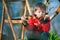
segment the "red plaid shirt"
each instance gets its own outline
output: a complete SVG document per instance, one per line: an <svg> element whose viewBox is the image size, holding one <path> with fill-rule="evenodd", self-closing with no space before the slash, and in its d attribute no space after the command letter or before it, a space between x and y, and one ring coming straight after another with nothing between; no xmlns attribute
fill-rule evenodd
<svg viewBox="0 0 60 40"><path fill-rule="evenodd" d="M41 20L40 20L37 18L33 18L33 17L32 15L30 19L28 19L27 24L28 22L28 27L24 27L28 30L32 30L36 32L48 32L50 29L50 18L48 18L46 23L45 23Z"/></svg>

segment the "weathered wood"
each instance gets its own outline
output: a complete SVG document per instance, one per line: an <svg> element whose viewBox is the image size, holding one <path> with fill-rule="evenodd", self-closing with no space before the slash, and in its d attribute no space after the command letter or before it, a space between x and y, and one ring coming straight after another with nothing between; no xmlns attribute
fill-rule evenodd
<svg viewBox="0 0 60 40"><path fill-rule="evenodd" d="M1 24L0 33L0 40L2 40L2 34L3 30L4 18L4 7L3 5L2 16Z"/></svg>
<svg viewBox="0 0 60 40"><path fill-rule="evenodd" d="M24 18L26 16L26 12L27 8L26 7L26 3L23 4L25 4L24 11L24 16L23 14ZM24 40L24 25L22 28L22 40Z"/></svg>
<svg viewBox="0 0 60 40"><path fill-rule="evenodd" d="M18 20L11 20L13 24L14 23L20 23L22 21ZM9 21L8 20L4 20L5 23L9 23Z"/></svg>
<svg viewBox="0 0 60 40"><path fill-rule="evenodd" d="M51 21L54 17L58 15L58 13L56 13L56 12L60 12L60 7L59 4L55 10L55 12L51 17L50 18Z"/></svg>
<svg viewBox="0 0 60 40"><path fill-rule="evenodd" d="M6 0L4 1L13 2L22 1L26 1L24 0Z"/></svg>
<svg viewBox="0 0 60 40"><path fill-rule="evenodd" d="M0 29L0 40L1 40L1 27Z"/></svg>
<svg viewBox="0 0 60 40"><path fill-rule="evenodd" d="M29 12L29 15L32 15L32 12L29 5L28 0L26 0L26 5Z"/></svg>
<svg viewBox="0 0 60 40"><path fill-rule="evenodd" d="M8 12L8 9L4 0L3 0L3 4L6 12L7 18L8 16L8 21L10 25L9 28L10 26L13 36L14 40L18 40L16 39L16 35L15 35L12 23Z"/></svg>
<svg viewBox="0 0 60 40"><path fill-rule="evenodd" d="M59 8L57 8L56 12L60 12L60 5Z"/></svg>

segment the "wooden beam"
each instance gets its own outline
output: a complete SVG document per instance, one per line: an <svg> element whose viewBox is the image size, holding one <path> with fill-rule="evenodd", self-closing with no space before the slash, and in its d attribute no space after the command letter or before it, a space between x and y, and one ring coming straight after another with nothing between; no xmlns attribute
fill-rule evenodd
<svg viewBox="0 0 60 40"><path fill-rule="evenodd" d="M59 7L56 11L56 12L60 12L60 5Z"/></svg>
<svg viewBox="0 0 60 40"><path fill-rule="evenodd" d="M26 1L24 0L6 0L4 1L13 2L22 1Z"/></svg>
<svg viewBox="0 0 60 40"><path fill-rule="evenodd" d="M11 20L13 24L14 23L21 23L21 20ZM8 20L4 20L4 22L9 23L9 21Z"/></svg>
<svg viewBox="0 0 60 40"><path fill-rule="evenodd" d="M60 7L59 4L55 10L55 12L50 18L51 21L56 15L57 17L58 13L59 11L60 13ZM56 12L57 12L57 13L56 14Z"/></svg>
<svg viewBox="0 0 60 40"><path fill-rule="evenodd" d="M10 26L9 26L11 29L14 40L17 40L16 37L13 26L11 20L10 16L9 15L8 9L6 5L5 0L2 0L4 6L5 12L6 10L6 15L8 19Z"/></svg>
<svg viewBox="0 0 60 40"><path fill-rule="evenodd" d="M24 40L24 25L22 28L22 40ZM26 9L26 5L25 3L24 15L23 14L24 18L26 16L26 12L27 8Z"/></svg>
<svg viewBox="0 0 60 40"><path fill-rule="evenodd" d="M3 5L2 16L1 23L0 27L1 25L0 32L0 40L2 40L2 34L3 30L4 20L4 7Z"/></svg>
<svg viewBox="0 0 60 40"><path fill-rule="evenodd" d="M0 29L0 40L1 38L1 27Z"/></svg>

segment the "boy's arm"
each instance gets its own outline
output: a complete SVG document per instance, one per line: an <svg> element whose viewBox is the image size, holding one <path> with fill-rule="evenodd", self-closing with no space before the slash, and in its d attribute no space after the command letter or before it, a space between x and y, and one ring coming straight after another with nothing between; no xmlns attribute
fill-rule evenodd
<svg viewBox="0 0 60 40"><path fill-rule="evenodd" d="M48 22L42 25L42 31L44 32L48 32L50 29L50 18L48 18Z"/></svg>

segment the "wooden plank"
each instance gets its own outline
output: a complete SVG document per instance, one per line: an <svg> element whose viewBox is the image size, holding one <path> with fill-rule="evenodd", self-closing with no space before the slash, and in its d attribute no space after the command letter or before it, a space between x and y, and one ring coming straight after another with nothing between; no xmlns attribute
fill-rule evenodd
<svg viewBox="0 0 60 40"><path fill-rule="evenodd" d="M14 23L21 23L21 20L11 20L13 24ZM9 21L8 20L4 20L4 22L9 23Z"/></svg>
<svg viewBox="0 0 60 40"><path fill-rule="evenodd" d="M0 40L1 38L1 27L0 29Z"/></svg>
<svg viewBox="0 0 60 40"><path fill-rule="evenodd" d="M13 26L11 20L11 19L9 15L8 9L4 0L3 0L3 4L6 12L6 16L7 15L10 26L9 26L11 29L14 40L17 40L16 37Z"/></svg>
<svg viewBox="0 0 60 40"><path fill-rule="evenodd" d="M4 7L3 5L2 16L1 23L0 27L1 25L0 32L0 40L2 40L2 34L3 30L4 18Z"/></svg>
<svg viewBox="0 0 60 40"><path fill-rule="evenodd" d="M13 2L22 1L26 1L24 0L6 0L4 1Z"/></svg>
<svg viewBox="0 0 60 40"><path fill-rule="evenodd" d="M60 12L60 5L59 8L58 7L56 11L59 12Z"/></svg>
<svg viewBox="0 0 60 40"><path fill-rule="evenodd" d="M51 21L54 17L58 15L58 13L56 13L56 12L60 12L60 7L59 4L55 10L55 12L51 17L50 18Z"/></svg>
<svg viewBox="0 0 60 40"><path fill-rule="evenodd" d="M22 31L22 40L24 40L24 26L23 24ZM26 12L27 8L26 9L26 5L25 3L24 15L22 16L26 16Z"/></svg>

